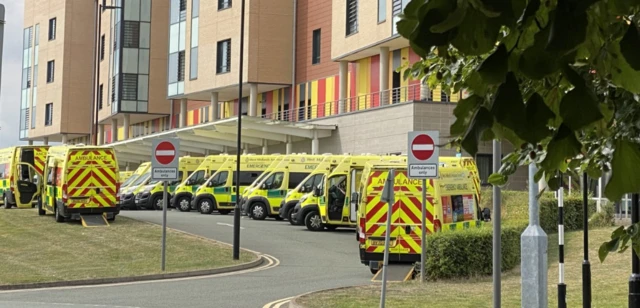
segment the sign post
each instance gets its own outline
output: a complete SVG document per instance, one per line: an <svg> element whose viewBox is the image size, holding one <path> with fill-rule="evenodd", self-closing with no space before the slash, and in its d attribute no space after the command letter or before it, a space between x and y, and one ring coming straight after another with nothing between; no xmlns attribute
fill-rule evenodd
<svg viewBox="0 0 640 308"><path fill-rule="evenodd" d="M391 228L392 214L393 206L395 202L394 190L395 174L395 169L389 170L387 178L382 192L381 201L388 203L388 207L386 227L385 242L385 246L382 273L382 286L380 304L380 308L385 308L386 292L387 271L389 254L390 244L390 238Z"/></svg>
<svg viewBox="0 0 640 308"><path fill-rule="evenodd" d="M166 255L166 221L168 202L167 189L168 191L168 181L173 181L178 180L179 156L179 140L175 138L168 139L154 139L152 142L152 153L151 166L152 180L163 181L163 211L162 234L161 270L165 271Z"/></svg>
<svg viewBox="0 0 640 308"><path fill-rule="evenodd" d="M421 255L420 278L423 284L426 280L425 274L426 260L426 205L427 201L426 196L426 183L427 179L434 179L438 177L439 173L439 148L436 146L439 141L439 131L415 131L408 133L408 170L409 178L422 179L421 240Z"/></svg>

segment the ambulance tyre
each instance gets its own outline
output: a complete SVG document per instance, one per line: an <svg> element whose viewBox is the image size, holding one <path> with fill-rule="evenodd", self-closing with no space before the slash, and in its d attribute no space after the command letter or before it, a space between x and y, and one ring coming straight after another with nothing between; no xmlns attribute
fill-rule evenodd
<svg viewBox="0 0 640 308"><path fill-rule="evenodd" d="M314 211L309 212L305 217L304 222L308 230L313 231L322 231L324 230L324 226L322 223L321 218L318 212L314 210Z"/></svg>
<svg viewBox="0 0 640 308"><path fill-rule="evenodd" d="M261 202L257 202L252 205L250 212L252 213L252 218L255 220L265 220L268 215L267 208L265 204Z"/></svg>
<svg viewBox="0 0 640 308"><path fill-rule="evenodd" d="M335 231L338 227L339 226L331 225L326 225L325 227L330 231Z"/></svg>
<svg viewBox="0 0 640 308"><path fill-rule="evenodd" d="M42 200L41 197L38 197L37 202L38 214L39 216L43 216L47 213L46 212L43 208L42 204Z"/></svg>
<svg viewBox="0 0 640 308"><path fill-rule="evenodd" d="M287 215L286 216L288 220L291 225L296 225L297 223L293 214L294 210L294 208L292 207L287 211Z"/></svg>
<svg viewBox="0 0 640 308"><path fill-rule="evenodd" d="M56 206L55 209L55 221L59 223L61 223L65 221L65 217L60 213L59 206Z"/></svg>
<svg viewBox="0 0 640 308"><path fill-rule="evenodd" d="M230 210L220 210L218 211L220 215L228 215L230 212Z"/></svg>
<svg viewBox="0 0 640 308"><path fill-rule="evenodd" d="M285 220L283 218L278 215L272 217L277 221L280 221Z"/></svg>
<svg viewBox="0 0 640 308"><path fill-rule="evenodd" d="M162 197L158 196L154 196L151 201L152 201L151 204L152 210L163 210L163 201Z"/></svg>
<svg viewBox="0 0 640 308"><path fill-rule="evenodd" d="M176 204L180 212L187 212L191 211L190 200L187 196L182 196L177 200Z"/></svg>
<svg viewBox="0 0 640 308"><path fill-rule="evenodd" d="M111 218L107 218L107 221L111 222L115 221L117 215L115 213Z"/></svg>
<svg viewBox="0 0 640 308"><path fill-rule="evenodd" d="M377 274L379 270L378 269L374 269L370 267L370 270L371 274L375 275Z"/></svg>
<svg viewBox="0 0 640 308"><path fill-rule="evenodd" d="M214 210L215 206L213 200L209 198L204 198L200 199L197 205L199 209L200 214L211 214Z"/></svg>
<svg viewBox="0 0 640 308"><path fill-rule="evenodd" d="M11 204L8 202L8 198L5 194L3 197L3 205L5 209L9 209L11 208Z"/></svg>

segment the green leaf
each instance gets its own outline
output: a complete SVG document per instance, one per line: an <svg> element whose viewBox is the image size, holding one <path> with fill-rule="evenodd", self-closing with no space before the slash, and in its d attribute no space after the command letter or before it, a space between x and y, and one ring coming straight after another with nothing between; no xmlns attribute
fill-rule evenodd
<svg viewBox="0 0 640 308"><path fill-rule="evenodd" d="M482 78L478 72L476 71L475 71L470 74L465 82L465 83L469 90L473 92L473 93L481 96L485 96L487 91L487 88Z"/></svg>
<svg viewBox="0 0 640 308"><path fill-rule="evenodd" d="M495 138L502 139L509 141L514 147L519 148L524 142L514 131L494 121L493 125L492 130L495 136Z"/></svg>
<svg viewBox="0 0 640 308"><path fill-rule="evenodd" d="M640 71L634 70L624 58L621 53L619 44L608 44L607 54L603 61L599 61L597 70L608 71L611 73L611 80L616 86L621 87L632 93L640 94L640 75Z"/></svg>
<svg viewBox="0 0 640 308"><path fill-rule="evenodd" d="M425 4L425 0L410 0L410 2L406 5L402 15L402 18L419 20L419 18L418 14L421 7Z"/></svg>
<svg viewBox="0 0 640 308"><path fill-rule="evenodd" d="M553 112L545 103L542 97L537 93L533 93L529 99L525 107L527 121L526 121L528 128L523 131L522 137L527 141L534 144L537 143L546 138L552 133L548 126L550 121L555 118L555 114Z"/></svg>
<svg viewBox="0 0 640 308"><path fill-rule="evenodd" d="M606 242L600 245L598 252L598 256L601 263L605 260L609 253L608 246L608 242Z"/></svg>
<svg viewBox="0 0 640 308"><path fill-rule="evenodd" d="M629 14L630 8L631 7L636 7L640 6L640 0L611 0L607 3L609 3L609 7L608 7L610 12L615 15L624 15Z"/></svg>
<svg viewBox="0 0 640 308"><path fill-rule="evenodd" d="M545 170L541 168L537 170L537 171L534 175L534 180L535 182L539 182L545 174Z"/></svg>
<svg viewBox="0 0 640 308"><path fill-rule="evenodd" d="M500 12L492 11L486 7L485 6L481 0L469 0L469 1L473 7L481 12L487 17L493 18L494 17L498 17L500 16Z"/></svg>
<svg viewBox="0 0 640 308"><path fill-rule="evenodd" d="M489 110L484 107L477 108L477 110L462 140L461 144L465 151L467 151L471 156L475 156L478 151L478 143L481 137L485 130L489 129L493 124L493 118Z"/></svg>
<svg viewBox="0 0 640 308"><path fill-rule="evenodd" d="M491 111L497 122L512 130L520 136L519 132L520 132L526 129L526 123L525 108L519 86L518 82L514 74L510 72L507 75L506 82L499 86L492 104Z"/></svg>
<svg viewBox="0 0 640 308"><path fill-rule="evenodd" d="M592 96L588 93L586 88L574 88L562 98L560 105L560 115L563 119L564 124L568 126L572 130L576 131L603 118L603 116L599 109L598 102L594 100Z"/></svg>
<svg viewBox="0 0 640 308"><path fill-rule="evenodd" d="M462 53L468 56L488 54L495 46L500 32L501 24L497 18L488 18L480 12L476 10L468 10L466 16L461 24L457 27L455 36L450 43Z"/></svg>
<svg viewBox="0 0 640 308"><path fill-rule="evenodd" d="M519 67L523 74L532 79L538 80L558 70L559 66L558 62L558 58L556 54L549 53L545 48L550 32L550 27L548 26L534 35L534 45L526 49L522 54L519 60Z"/></svg>
<svg viewBox="0 0 640 308"><path fill-rule="evenodd" d="M499 84L504 82L508 69L508 55L506 47L504 44L500 44L494 53L492 54L483 61L478 70L478 72L484 81L488 84Z"/></svg>
<svg viewBox="0 0 640 308"><path fill-rule="evenodd" d="M586 82L573 68L566 64L562 67L562 72L564 77L572 84L576 87L579 88L586 88L587 86Z"/></svg>
<svg viewBox="0 0 640 308"><path fill-rule="evenodd" d="M504 175L499 173L494 173L489 176L488 181L491 184L497 186L502 186L506 184L508 179L507 176Z"/></svg>
<svg viewBox="0 0 640 308"><path fill-rule="evenodd" d="M640 70L640 35L637 28L634 24L630 24L628 28L626 33L620 42L620 50L626 61L630 66L632 68L637 71Z"/></svg>
<svg viewBox="0 0 640 308"><path fill-rule="evenodd" d="M557 170L562 168L565 163L566 159L574 157L579 154L582 145L578 140L574 132L570 128L563 124L562 124L557 131L553 138L547 146L547 154L545 158L541 163L542 167L547 170Z"/></svg>
<svg viewBox="0 0 640 308"><path fill-rule="evenodd" d="M524 12L520 17L518 21L518 23L526 23L529 18L534 17L540 7L541 1L539 0L530 0Z"/></svg>
<svg viewBox="0 0 640 308"><path fill-rule="evenodd" d="M611 177L605 189L605 195L610 200L619 200L625 193L632 193L640 191L640 150L637 144L623 140L616 140L615 147L611 163Z"/></svg>
<svg viewBox="0 0 640 308"><path fill-rule="evenodd" d="M626 235L625 228L624 226L621 226L614 230L611 236L611 239L619 238L624 235Z"/></svg>
<svg viewBox="0 0 640 308"><path fill-rule="evenodd" d="M463 21L467 13L468 7L468 3L464 0L457 0L457 7L453 13L449 14L447 18L442 22L431 27L430 31L434 33L443 33L452 29L460 25Z"/></svg>
<svg viewBox="0 0 640 308"><path fill-rule="evenodd" d="M568 53L578 48L586 39L588 20L586 13L576 14L573 12L562 9L562 3L569 0L558 0L558 8L551 13L553 17L551 21L551 30L546 50L550 52L558 53L560 56Z"/></svg>
<svg viewBox="0 0 640 308"><path fill-rule="evenodd" d="M456 121L451 125L450 130L450 134L453 136L457 136L462 135L465 131L467 127L467 123L470 121L470 117L475 113L477 109L483 102L483 98L476 95L471 96L466 98L459 101L453 111L454 116L456 117Z"/></svg>
<svg viewBox="0 0 640 308"><path fill-rule="evenodd" d="M588 10L592 5L596 3L601 0L569 0L570 10L575 13L582 13Z"/></svg>
<svg viewBox="0 0 640 308"><path fill-rule="evenodd" d="M431 50L432 47L437 46L443 46L449 43L453 34L451 30L443 33L434 33L430 31L431 27L444 21L447 15L455 9L455 2L447 0L431 0L420 7L418 14L420 21L418 25L409 38L410 41L421 49L425 51Z"/></svg>

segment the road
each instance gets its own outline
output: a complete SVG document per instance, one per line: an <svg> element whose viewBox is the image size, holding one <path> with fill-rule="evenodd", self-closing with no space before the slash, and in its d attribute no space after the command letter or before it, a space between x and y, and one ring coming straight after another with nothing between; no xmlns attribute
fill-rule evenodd
<svg viewBox="0 0 640 308"><path fill-rule="evenodd" d="M292 226L287 222L271 220L257 221L242 216L241 247L260 252L274 257L279 264L264 270L205 278L133 283L129 284L56 289L0 292L0 307L25 308L60 307L245 307L262 307L268 303L315 290L369 283L372 276L367 268L359 262L356 238L353 229L319 233L307 231L304 227ZM233 242L233 216L207 215L169 211L167 217L169 227L228 243ZM123 216L160 224L162 220L160 211L126 211ZM285 308L286 304L278 307Z"/></svg>

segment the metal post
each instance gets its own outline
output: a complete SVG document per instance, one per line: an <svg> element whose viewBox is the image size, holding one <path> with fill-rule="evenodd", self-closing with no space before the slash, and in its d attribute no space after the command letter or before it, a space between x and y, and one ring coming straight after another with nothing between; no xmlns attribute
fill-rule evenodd
<svg viewBox="0 0 640 308"><path fill-rule="evenodd" d="M501 308L501 227L501 189L495 185L493 187L493 201L492 201L494 213L493 224L493 249L492 253L493 261L493 308ZM493 173L499 172L501 165L501 143L495 139L493 142Z"/></svg>
<svg viewBox="0 0 640 308"><path fill-rule="evenodd" d="M239 85L238 83L239 90L237 124L237 147L236 156L237 160L235 176L236 178L236 198L234 216L234 220L233 251L233 260L239 260L240 254L240 208L238 200L240 199L240 183L239 179L241 160L242 139L241 135L242 111L243 85L243 72L244 50L244 40L245 18L245 0L241 0L240 33L239 62Z"/></svg>
<svg viewBox="0 0 640 308"><path fill-rule="evenodd" d="M421 233L421 258L420 275L421 281L423 284L426 280L425 274L426 268L426 226L426 201L427 203L426 194L427 187L426 184L427 179L422 179L422 202Z"/></svg>
<svg viewBox="0 0 640 308"><path fill-rule="evenodd" d="M2 63L3 51L4 39L4 34L5 14L5 8L3 4L0 4L0 89L1 87L2 81L1 83Z"/></svg>
<svg viewBox="0 0 640 308"><path fill-rule="evenodd" d="M629 280L629 302L628 307L640 307L640 260L634 250L630 248L632 256L632 273ZM640 194L634 193L632 196L632 215L631 219L633 224L637 224L640 220Z"/></svg>
<svg viewBox="0 0 640 308"><path fill-rule="evenodd" d="M559 272L558 295L558 308L566 308L566 285L564 282L564 196L563 179L561 174L560 181L560 187L558 193L558 230L559 252Z"/></svg>
<svg viewBox="0 0 640 308"><path fill-rule="evenodd" d="M97 78L96 77L96 72L98 60L97 53L98 49L97 48L99 32L100 32L98 24L99 24L100 12L100 5L98 0L96 0L94 20L94 36L92 66L92 97L90 101L91 103L90 141L92 145L96 145L96 134L94 131L94 115L96 111L97 107L95 103L95 99L97 90L95 86Z"/></svg>
<svg viewBox="0 0 640 308"><path fill-rule="evenodd" d="M588 230L588 176L586 172L583 175L583 229L584 233L583 240L583 248L584 258L582 267L583 295L583 307L591 307L591 274L588 250L589 249Z"/></svg>
<svg viewBox="0 0 640 308"><path fill-rule="evenodd" d="M382 273L382 286L380 304L380 308L385 308L386 294L387 271L389 255L390 238L391 228L391 224L393 213L393 205L395 202L395 198L393 197L394 185L395 169L390 169L388 175L386 182L385 187L386 188L390 189L390 193L391 197L387 200L388 204L387 220L386 224L385 245Z"/></svg>
<svg viewBox="0 0 640 308"><path fill-rule="evenodd" d="M162 271L165 271L166 253L166 229L167 213L168 197L167 199L168 182L164 180L163 185L163 211L162 234L162 250L161 265Z"/></svg>
<svg viewBox="0 0 640 308"><path fill-rule="evenodd" d="M539 206L537 197L538 191L538 183L535 182L534 176L537 171L536 163L530 163L529 168L529 225L522 234L521 239L521 283L522 305L523 308L535 307L540 308L547 308L548 303L547 292L547 249L548 239L546 234L540 225L539 216Z"/></svg>

